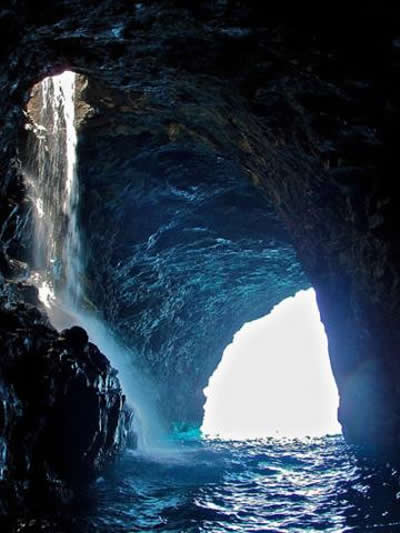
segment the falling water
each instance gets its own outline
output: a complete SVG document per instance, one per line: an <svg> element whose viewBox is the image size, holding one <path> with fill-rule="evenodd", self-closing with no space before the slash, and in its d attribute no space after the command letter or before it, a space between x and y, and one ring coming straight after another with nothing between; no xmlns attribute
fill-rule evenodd
<svg viewBox="0 0 400 533"><path fill-rule="evenodd" d="M33 255L33 281L39 289L39 297L46 308L51 322L59 330L78 324L86 329L90 338L109 358L111 362L120 371L120 381L129 402L134 406L139 447L143 450L153 449L163 437L163 429L151 400L154 396L154 389L132 366L133 353L116 340L104 323L84 308L84 294L82 257L83 253L78 221L79 189L77 170L77 136L75 126L75 107L76 75L70 71L63 74L45 79L40 84L40 113L35 113L39 122L33 125L36 135L37 143L34 153L25 173L26 180L33 208L34 230Z"/></svg>
<svg viewBox="0 0 400 533"><path fill-rule="evenodd" d="M75 73L65 72L64 74L44 79L40 85L40 112L38 117L39 123L35 124L37 143L35 158L34 172L26 172L26 179L34 208L33 266L41 300L49 309L57 297L71 307L77 307L81 294L81 248L77 220L77 210L79 199L79 192L76 174L76 131L74 126L75 116L74 96L75 92Z"/></svg>

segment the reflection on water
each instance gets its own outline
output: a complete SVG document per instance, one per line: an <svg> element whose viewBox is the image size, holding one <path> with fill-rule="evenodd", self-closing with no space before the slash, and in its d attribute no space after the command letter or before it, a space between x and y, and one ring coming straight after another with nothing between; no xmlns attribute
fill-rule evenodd
<svg viewBox="0 0 400 533"><path fill-rule="evenodd" d="M141 456L131 451L117 465L96 482L75 507L56 517L48 514L21 520L9 530L22 532L29 531L97 533L149 531L166 532L250 532L327 531L331 532L400 531L400 492L398 472L389 466L377 466L357 461L353 453L340 436L315 439L246 441L177 441L177 449L164 452L161 456Z"/></svg>

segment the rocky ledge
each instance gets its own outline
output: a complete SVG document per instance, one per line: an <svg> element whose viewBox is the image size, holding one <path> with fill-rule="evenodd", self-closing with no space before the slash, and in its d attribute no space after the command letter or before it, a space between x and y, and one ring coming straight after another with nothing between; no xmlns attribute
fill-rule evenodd
<svg viewBox="0 0 400 533"><path fill-rule="evenodd" d="M73 327L58 333L49 323L44 314L34 306L15 299L15 291L9 291L0 297L0 343L2 347L2 363L0 371L0 516L9 515L28 502L33 506L37 498L50 504L64 503L73 499L76 487L82 486L93 478L126 447L130 434L133 412L125 403L116 370L112 368L107 358L89 341L86 333L81 327Z"/></svg>

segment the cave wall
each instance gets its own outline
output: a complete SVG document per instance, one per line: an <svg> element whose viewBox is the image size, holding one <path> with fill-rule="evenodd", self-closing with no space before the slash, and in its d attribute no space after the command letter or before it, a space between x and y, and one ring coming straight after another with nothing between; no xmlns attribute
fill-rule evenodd
<svg viewBox="0 0 400 533"><path fill-rule="evenodd" d="M328 334L330 354L341 397L340 418L349 439L375 450L396 451L399 435L398 346L399 293L397 215L393 181L384 172L383 160L389 162L398 131L399 34L395 14L386 9L365 10L356 16L324 7L310 15L295 7L283 14L276 8L269 11L246 2L206 2L196 7L185 1L110 2L42 1L33 6L23 0L8 1L0 13L1 29L8 37L1 73L2 163L1 210L3 221L17 207L1 234L7 243L16 232L18 210L23 197L18 182L16 138L29 88L42 77L67 67L133 96L137 110L165 119L157 128L163 138L151 137L155 147L164 147L166 137L182 137L234 163L266 196L286 227L308 279L316 289L322 317ZM386 153L382 151L385 126Z"/></svg>
<svg viewBox="0 0 400 533"><path fill-rule="evenodd" d="M208 110L203 119L197 118L204 137L197 139L189 128L190 115L186 117L188 128L181 124L182 118L168 107L154 114L149 103L143 105L137 93L107 88L91 80L86 80L79 107L87 112L80 122L78 155L81 190L81 226L84 230L87 305L96 307L136 354L135 364L151 377L159 397L159 406L168 421L200 425L202 420L204 397L202 391L220 360L223 352L243 323L264 316L281 300L309 286L286 231L273 209L271 202L254 187L235 160L209 141L212 135L216 141L220 134L228 138L238 134L234 125L228 130L229 116ZM202 89L200 102L190 102L190 113L198 118L208 94ZM224 104L224 99L207 97L217 109ZM232 117L239 111L236 102L229 110Z"/></svg>
<svg viewBox="0 0 400 533"><path fill-rule="evenodd" d="M2 288L0 296L0 338L1 354L0 377L0 518L23 513L27 506L46 505L49 509L61 504L71 503L81 488L91 481L130 444L134 444L132 429L133 411L126 403L117 375L106 357L89 341L86 332L77 326L58 332L51 326L45 314L38 304L36 289L15 281Z"/></svg>

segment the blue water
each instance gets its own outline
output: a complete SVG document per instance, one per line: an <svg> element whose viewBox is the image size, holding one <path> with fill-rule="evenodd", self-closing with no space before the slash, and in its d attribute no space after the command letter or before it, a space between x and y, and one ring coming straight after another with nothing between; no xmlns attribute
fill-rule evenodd
<svg viewBox="0 0 400 533"><path fill-rule="evenodd" d="M114 467L98 480L75 508L58 517L50 516L20 522L17 531L35 531L87 533L177 532L263 532L276 533L280 532L327 531L331 532L400 531L400 498L399 475L390 465L376 466L358 461L351 448L346 445L340 436L304 440L212 441L191 440L177 441L175 451L164 452L152 457L130 452Z"/></svg>

